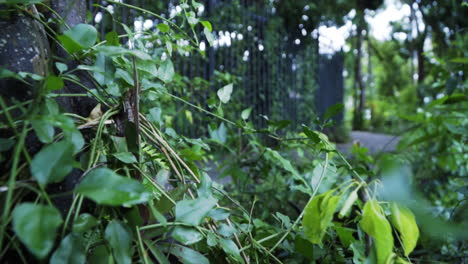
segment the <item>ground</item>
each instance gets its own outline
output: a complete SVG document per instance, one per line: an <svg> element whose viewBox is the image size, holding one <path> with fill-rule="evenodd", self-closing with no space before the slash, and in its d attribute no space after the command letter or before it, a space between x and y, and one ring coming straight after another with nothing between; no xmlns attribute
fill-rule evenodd
<svg viewBox="0 0 468 264"><path fill-rule="evenodd" d="M351 140L347 143L337 144L337 149L344 153L349 153L351 148L353 144L359 142L360 145L365 147L369 149L369 154L373 155L382 152L391 152L395 151L399 141L401 137L385 134L381 134L363 131L351 131L350 136Z"/></svg>

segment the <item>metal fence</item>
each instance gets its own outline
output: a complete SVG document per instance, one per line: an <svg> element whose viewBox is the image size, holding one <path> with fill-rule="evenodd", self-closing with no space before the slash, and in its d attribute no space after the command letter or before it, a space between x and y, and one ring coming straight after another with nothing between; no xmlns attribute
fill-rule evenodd
<svg viewBox="0 0 468 264"><path fill-rule="evenodd" d="M194 54L189 56L176 55L173 59L177 71L191 81L199 77L210 81L206 90L200 90L192 86L200 83L194 82L184 89L191 89L192 95L190 101L203 107L207 107L206 101L211 93L222 87L223 83L217 77L222 73L230 73L237 81L234 86L233 99L236 106L231 107L227 117L233 113L239 118L241 109L252 107L251 119L257 127L266 127L265 115L271 120L290 120L292 123L288 129L293 130L303 124L311 124L317 111L316 96L319 79L325 94L340 85L338 80L326 83L328 79L335 78L328 73L333 64L342 69L342 57L329 61L325 70L318 70L321 60L318 51L318 34L307 33L308 43L301 43L289 36L287 31L281 24L272 1L244 0L205 0L203 9L198 12L203 18L212 22L215 45L210 48L204 40L206 56ZM165 17L170 17L170 13L179 6L179 1L154 1L130 0L127 3L147 8L152 7ZM155 25L161 22L154 18L122 7L117 7L113 10L116 16L122 16L122 22L131 25L134 20L152 19ZM199 134L197 127L188 125L184 120L180 120L178 129L192 136ZM332 104L319 96L319 109ZM103 20L99 24L102 35L110 25ZM90 10L94 17L97 12L96 7L90 6ZM318 78L318 72L327 77ZM203 117L197 123L204 123ZM107 6L104 0L101 6Z"/></svg>

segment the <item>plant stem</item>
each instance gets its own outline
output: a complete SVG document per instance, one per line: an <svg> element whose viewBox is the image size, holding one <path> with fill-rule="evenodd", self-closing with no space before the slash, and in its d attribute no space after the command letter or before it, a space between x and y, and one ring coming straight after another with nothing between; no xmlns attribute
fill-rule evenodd
<svg viewBox="0 0 468 264"><path fill-rule="evenodd" d="M0 248L3 248L3 239L7 225L9 215L12 204L12 200L13 192L15 188L16 179L17 175L17 169L19 161L21 151L26 137L27 127L28 122L26 121L23 126L21 133L19 137L19 140L16 145L13 156L13 161L10 176L8 182L8 189L5 201L2 217L2 222L0 226Z"/></svg>
<svg viewBox="0 0 468 264"><path fill-rule="evenodd" d="M305 212L305 208L292 225L288 228L286 232L278 241L269 251L270 253L274 251L289 234L292 231L302 218ZM328 166L329 158L329 156L327 152L325 155L325 164L321 173L319 181L312 195L307 204L314 198L320 186L323 179Z"/></svg>

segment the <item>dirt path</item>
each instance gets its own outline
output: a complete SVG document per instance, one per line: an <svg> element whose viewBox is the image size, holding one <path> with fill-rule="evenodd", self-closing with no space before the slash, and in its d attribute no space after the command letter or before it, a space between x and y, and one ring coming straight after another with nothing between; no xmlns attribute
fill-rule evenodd
<svg viewBox="0 0 468 264"><path fill-rule="evenodd" d="M345 153L349 153L353 143L358 142L363 146L369 149L369 154L376 154L380 152L391 152L395 151L399 141L401 137L385 134L381 134L363 131L352 131L350 134L351 139L350 142L342 144L337 144L337 149Z"/></svg>

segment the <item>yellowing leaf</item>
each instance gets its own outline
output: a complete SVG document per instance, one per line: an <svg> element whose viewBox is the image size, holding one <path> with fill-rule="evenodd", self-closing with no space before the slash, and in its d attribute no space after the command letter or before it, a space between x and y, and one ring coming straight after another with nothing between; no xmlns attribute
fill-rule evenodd
<svg viewBox="0 0 468 264"><path fill-rule="evenodd" d="M321 244L326 231L331 222L333 215L336 210L337 206L341 196L332 195L335 190L331 190L327 192L322 194L315 197L307 204L302 222L303 227L306 238L312 243L317 244Z"/></svg>
<svg viewBox="0 0 468 264"><path fill-rule="evenodd" d="M374 239L374 249L376 250L377 260L377 264L385 264L392 256L393 247L394 243L392 234L392 230L390 224L386 218L384 214L382 209L376 200L371 200L366 203L363 210L362 219L360 222L360 226L364 231L366 233Z"/></svg>
<svg viewBox="0 0 468 264"><path fill-rule="evenodd" d="M188 120L190 124L193 124L193 119L192 112L188 110L185 110L185 116L187 120Z"/></svg>
<svg viewBox="0 0 468 264"><path fill-rule="evenodd" d="M92 110L88 118L92 120L96 120L100 119L100 118L102 115L103 114L101 109L101 105L99 102Z"/></svg>
<svg viewBox="0 0 468 264"><path fill-rule="evenodd" d="M414 217L413 213L405 206L396 204L397 203L392 203L390 209L391 207L391 220L393 224L400 234L401 239L403 244L405 257L407 256L413 251L416 246L419 236L419 230Z"/></svg>
<svg viewBox="0 0 468 264"><path fill-rule="evenodd" d="M357 195L358 189L355 189L354 191L350 193L350 194L346 200L342 208L339 213L339 217L341 218L345 216L351 208L353 204L354 204L358 197L358 193Z"/></svg>

